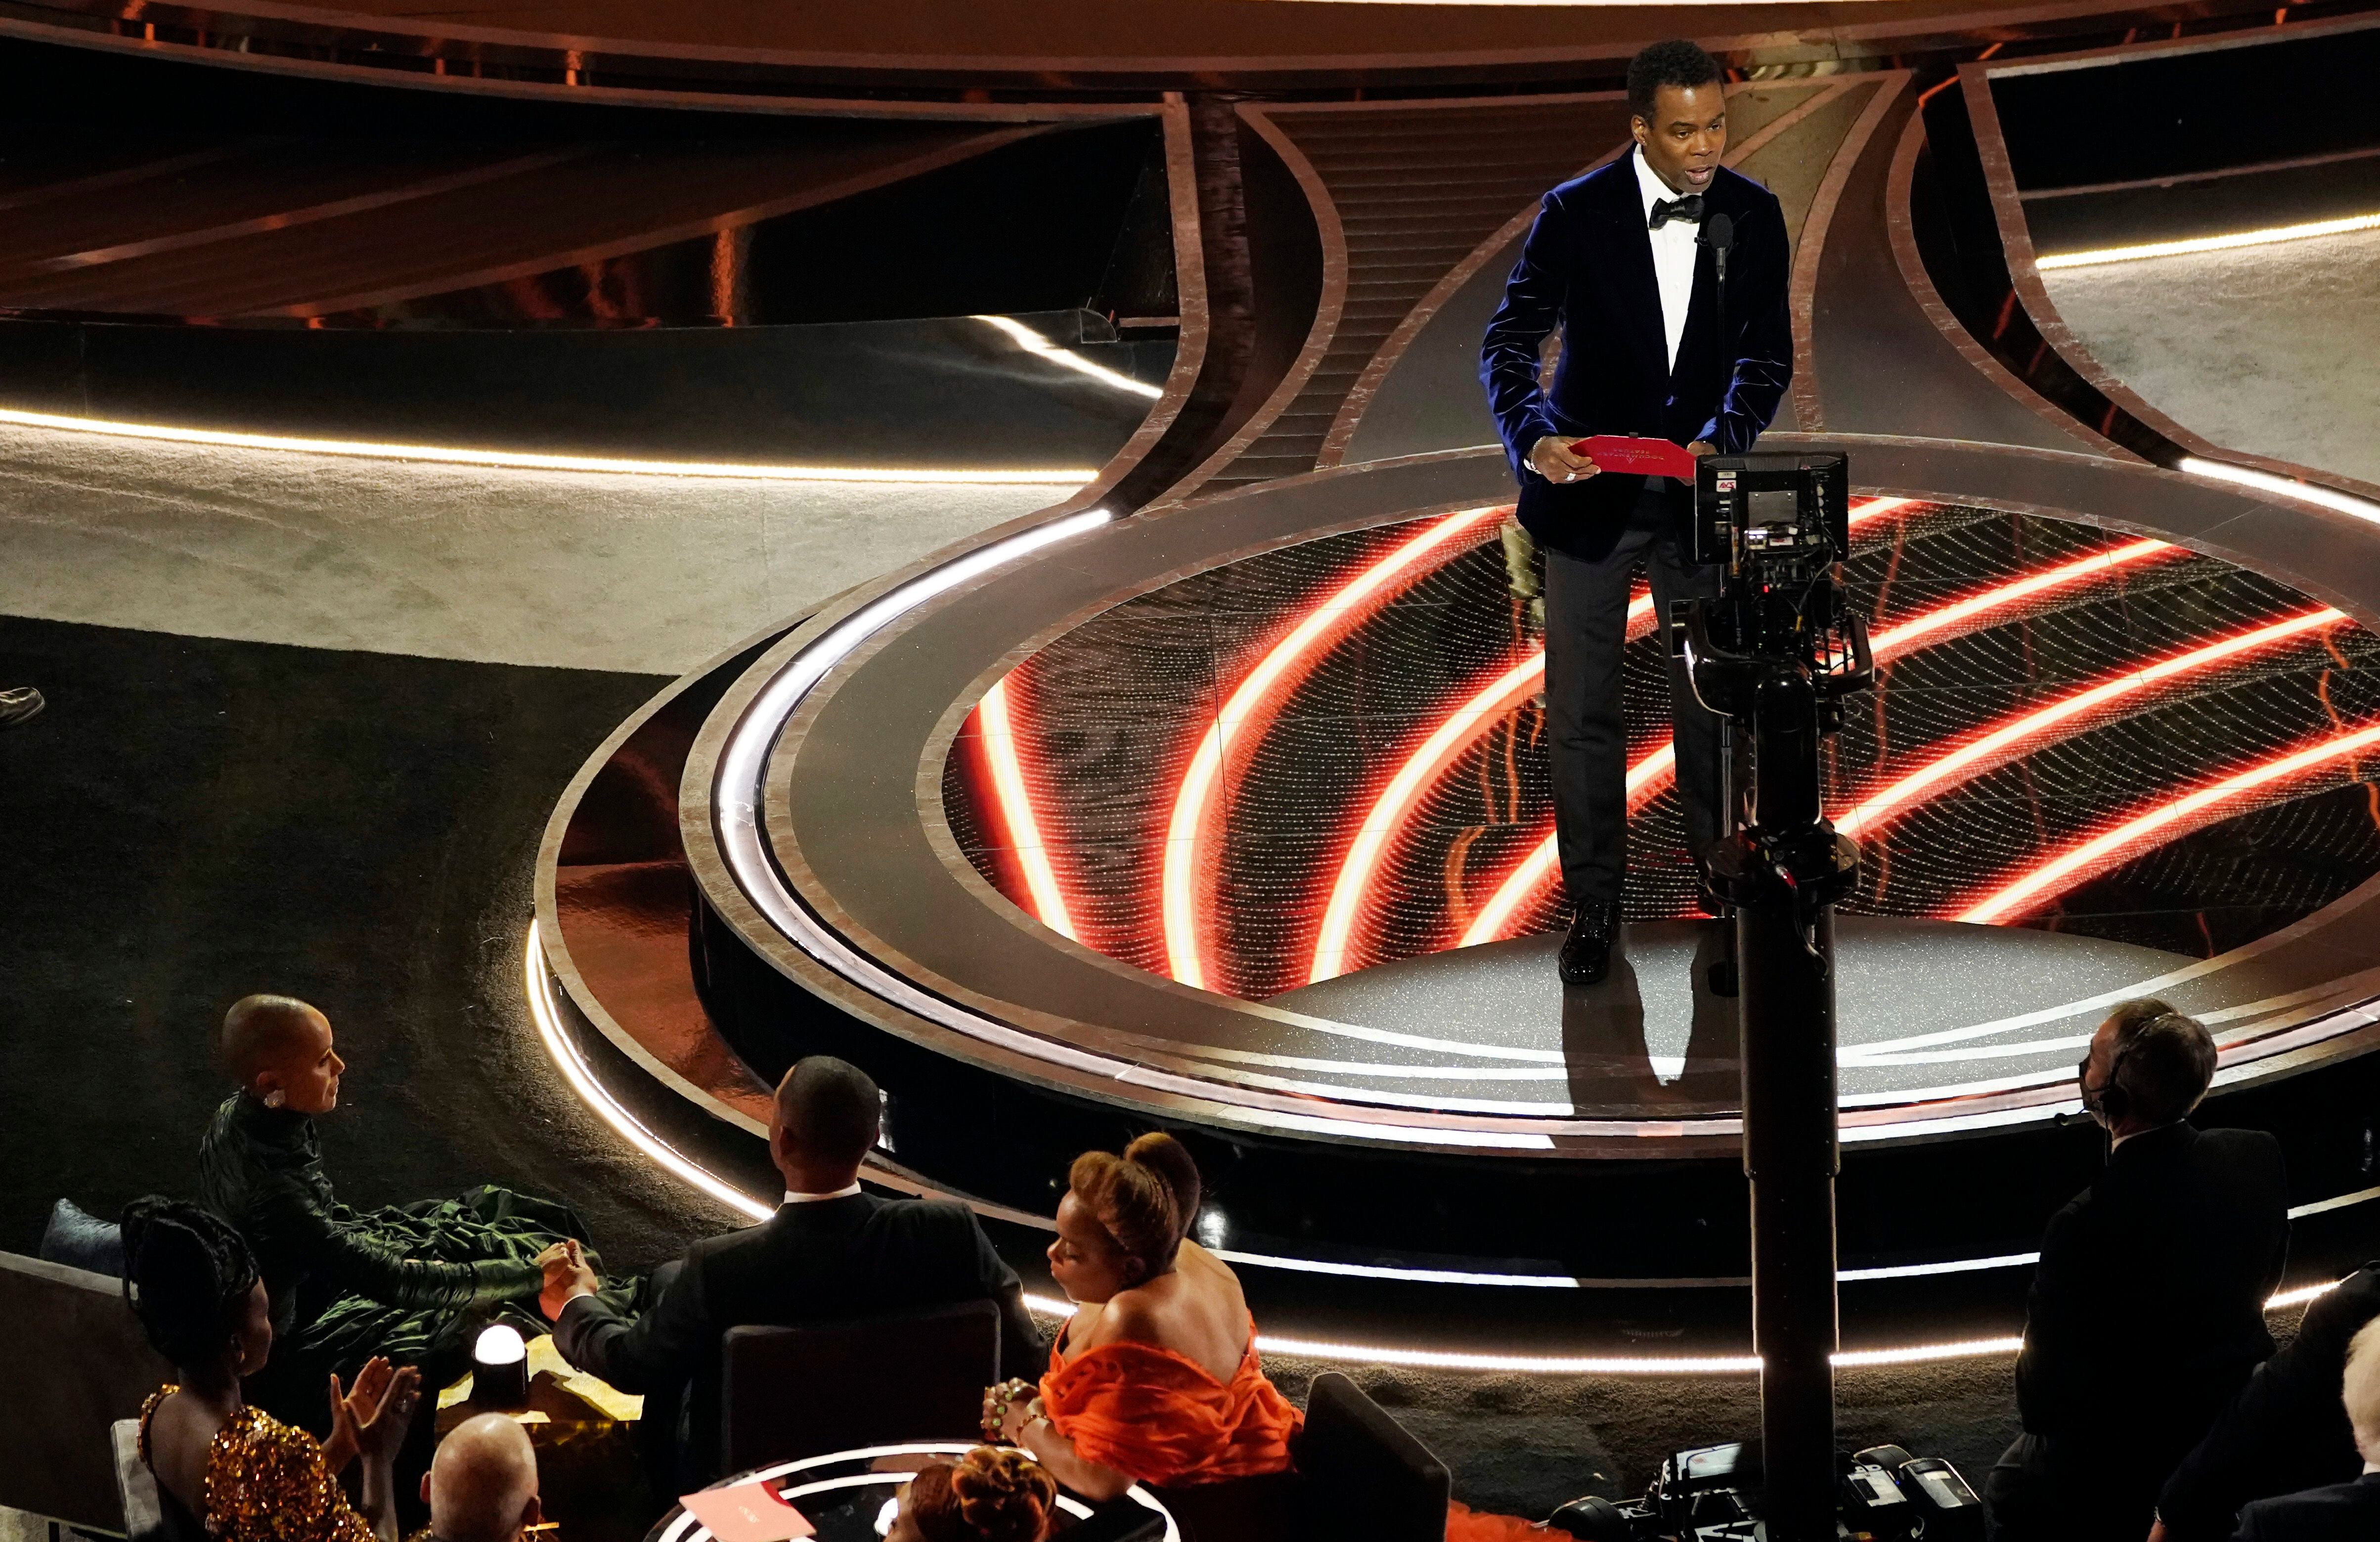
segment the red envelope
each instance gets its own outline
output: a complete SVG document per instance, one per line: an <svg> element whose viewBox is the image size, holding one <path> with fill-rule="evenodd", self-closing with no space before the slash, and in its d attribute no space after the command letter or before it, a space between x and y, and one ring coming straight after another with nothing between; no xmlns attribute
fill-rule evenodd
<svg viewBox="0 0 2380 1542"><path fill-rule="evenodd" d="M803 1513L783 1499L773 1485L761 1479L681 1496L681 1502L718 1542L785 1542L814 1535L815 1528Z"/></svg>
<svg viewBox="0 0 2380 1542"><path fill-rule="evenodd" d="M1599 471L1668 476L1689 481L1695 480L1695 457L1685 448L1666 440L1598 434L1574 443L1571 449L1594 460Z"/></svg>

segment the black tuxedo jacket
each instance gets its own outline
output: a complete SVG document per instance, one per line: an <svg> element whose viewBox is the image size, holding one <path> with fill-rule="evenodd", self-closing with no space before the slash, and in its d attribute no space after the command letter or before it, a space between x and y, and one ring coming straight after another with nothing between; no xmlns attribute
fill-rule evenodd
<svg viewBox="0 0 2380 1542"><path fill-rule="evenodd" d="M2291 1342L2266 1360L2165 1485L2156 1508L2172 1542L2224 1542L2232 1536L2241 1506L2259 1497L2288 1494L2355 1478L2363 1465L2339 1393L2350 1339L2380 1313L2380 1263L2369 1263L2310 1305Z"/></svg>
<svg viewBox="0 0 2380 1542"><path fill-rule="evenodd" d="M1047 1368L1047 1346L1024 1306L1021 1284L963 1205L910 1199L886 1200L865 1195L782 1207L767 1222L697 1243L652 1307L632 1321L597 1296L580 1296L566 1305L553 1326L556 1346L568 1362L632 1394L690 1388L691 1451L712 1454L718 1449L722 1337L738 1326L796 1326L982 1299L997 1300L1002 1307L1002 1376L1038 1379Z"/></svg>
<svg viewBox="0 0 2380 1542"><path fill-rule="evenodd" d="M2263 1304L2277 1286L2286 1260L2289 1224L2285 1172L2278 1142L2263 1131L2198 1130L2182 1122L2125 1140L2093 1184L2048 1223L2029 1301L2024 1343L2015 1371L2022 1425L2070 1458L2094 1451L2111 1459L2155 1459L2159 1482L2273 1349Z"/></svg>
<svg viewBox="0 0 2380 1542"><path fill-rule="evenodd" d="M2252 1502L2242 1512L2236 1536L2240 1542L2365 1542L2380 1535L2380 1473L2308 1491Z"/></svg>
<svg viewBox="0 0 2380 1542"><path fill-rule="evenodd" d="M1518 517L1539 543L1590 561L1607 555L1617 542L1648 478L1607 472L1572 484L1550 483L1526 467L1527 451L1544 435L1614 434L1712 443L1721 455L1745 452L1771 422L1791 378L1792 351L1788 303L1790 248L1779 200L1763 187L1730 169L1718 169L1705 198L1706 213L1726 212L1735 227L1722 318L1718 313L1714 252L1698 247L1690 307L1673 370L1669 361L1658 284L1632 152L1548 193L1485 337L1480 374L1521 489ZM1540 344L1559 326L1564 336L1550 390L1540 390ZM1670 479L1658 479L1680 521L1691 513L1691 491Z"/></svg>

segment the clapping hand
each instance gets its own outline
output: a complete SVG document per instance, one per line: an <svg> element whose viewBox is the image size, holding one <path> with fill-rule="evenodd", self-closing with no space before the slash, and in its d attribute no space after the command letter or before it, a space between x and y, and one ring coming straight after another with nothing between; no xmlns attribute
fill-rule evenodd
<svg viewBox="0 0 2380 1542"><path fill-rule="evenodd" d="M340 1378L334 1372L329 1379L334 1429L324 1446L325 1463L335 1472L359 1452L369 1461L391 1460L402 1443L419 1398L419 1371L412 1366L394 1370L386 1357L375 1357L358 1372L352 1391L343 1390Z"/></svg>
<svg viewBox="0 0 2380 1542"><path fill-rule="evenodd" d="M544 1276L539 1298L540 1310L550 1320L557 1319L564 1306L577 1295L596 1293L601 1287L601 1278L587 1262L580 1244L574 1239L553 1244L539 1255L536 1260Z"/></svg>
<svg viewBox="0 0 2380 1542"><path fill-rule="evenodd" d="M358 1452L357 1429L362 1418L380 1403L394 1371L385 1357L374 1357L358 1373L352 1391L343 1390L340 1378L334 1373L328 1378L333 1429L322 1447L325 1464L334 1474L343 1470Z"/></svg>

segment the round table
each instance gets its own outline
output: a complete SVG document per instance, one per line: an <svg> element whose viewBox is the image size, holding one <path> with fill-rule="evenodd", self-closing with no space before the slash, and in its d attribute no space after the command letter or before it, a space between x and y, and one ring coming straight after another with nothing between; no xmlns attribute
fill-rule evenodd
<svg viewBox="0 0 2380 1542"><path fill-rule="evenodd" d="M877 1542L893 1516L893 1499L900 1486L925 1466L959 1456L982 1443L979 1439L872 1446L762 1466L719 1480L713 1488L766 1479L817 1528L817 1542ZM674 1505L647 1534L646 1542L711 1542L711 1534L680 1505ZM1179 1528L1161 1502L1137 1484L1124 1497L1165 1517L1165 1542L1181 1542ZM1091 1512L1089 1503L1062 1489L1057 1503L1063 1513L1078 1521Z"/></svg>

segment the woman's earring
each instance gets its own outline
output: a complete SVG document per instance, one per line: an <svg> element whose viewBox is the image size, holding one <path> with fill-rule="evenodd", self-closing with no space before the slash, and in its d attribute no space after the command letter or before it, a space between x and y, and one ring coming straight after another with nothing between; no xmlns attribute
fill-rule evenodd
<svg viewBox="0 0 2380 1542"><path fill-rule="evenodd" d="M285 1102L285 1094L281 1088L274 1088L266 1094L263 1100L265 1106L273 1109L282 1108Z"/></svg>

